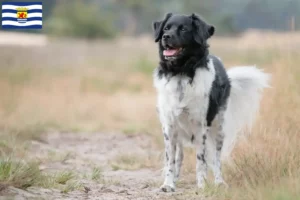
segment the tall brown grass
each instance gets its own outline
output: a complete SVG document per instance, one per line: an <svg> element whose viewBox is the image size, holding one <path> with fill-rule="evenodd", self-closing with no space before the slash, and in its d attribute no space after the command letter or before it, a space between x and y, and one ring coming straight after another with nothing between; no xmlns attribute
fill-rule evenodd
<svg viewBox="0 0 300 200"><path fill-rule="evenodd" d="M156 66L157 58L156 47L151 40L146 38L136 39L126 38L109 43L100 41L91 43L86 42L66 41L54 42L43 47L20 48L12 47L1 48L0 89L0 129L3 136L8 134L31 135L53 130L64 131L90 131L94 132L106 130L127 131L129 126L131 132L153 135L154 141L161 145L160 128L155 109L155 92L152 86L151 70ZM249 33L240 38L216 38L211 41L212 52L221 57L226 66L239 65L251 65L255 64L272 74L272 88L265 90L259 117L248 140L240 140L233 153L233 162L224 168L225 177L230 187L225 193L214 192L210 194L216 199L226 199L285 200L300 199L300 150L299 146L300 132L300 74L300 54L298 50L300 46L300 34ZM188 153L184 163L184 172L194 171L195 161L193 153Z"/></svg>

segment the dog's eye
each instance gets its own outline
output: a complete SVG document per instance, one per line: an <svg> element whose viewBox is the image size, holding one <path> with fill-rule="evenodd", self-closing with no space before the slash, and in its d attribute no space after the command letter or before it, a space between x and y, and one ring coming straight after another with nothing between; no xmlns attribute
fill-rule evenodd
<svg viewBox="0 0 300 200"><path fill-rule="evenodd" d="M188 30L187 29L183 27L179 30L184 31Z"/></svg>
<svg viewBox="0 0 300 200"><path fill-rule="evenodd" d="M164 30L169 30L169 27L165 27Z"/></svg>

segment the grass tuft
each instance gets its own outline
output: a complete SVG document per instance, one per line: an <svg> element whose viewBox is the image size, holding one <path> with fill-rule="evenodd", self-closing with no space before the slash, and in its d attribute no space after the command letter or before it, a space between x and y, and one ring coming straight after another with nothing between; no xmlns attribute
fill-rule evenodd
<svg viewBox="0 0 300 200"><path fill-rule="evenodd" d="M102 177L102 172L101 168L95 167L94 167L92 171L91 179L95 181L97 181L101 179Z"/></svg>
<svg viewBox="0 0 300 200"><path fill-rule="evenodd" d="M28 187L35 185L39 185L42 180L43 182L43 179L47 179L47 177L41 174L37 163L35 162L14 161L13 159L9 158L5 159L0 159L0 182L2 185L6 185L13 186L17 188L25 189Z"/></svg>
<svg viewBox="0 0 300 200"><path fill-rule="evenodd" d="M74 181L69 181L66 183L61 191L63 193L68 193L75 190L79 190L79 189L83 188L83 184L79 183L81 182L76 181L72 180Z"/></svg>
<svg viewBox="0 0 300 200"><path fill-rule="evenodd" d="M57 173L55 177L55 181L60 184L66 184L67 182L68 181L74 178L75 178L75 176L74 172L70 171L63 171L58 173Z"/></svg>

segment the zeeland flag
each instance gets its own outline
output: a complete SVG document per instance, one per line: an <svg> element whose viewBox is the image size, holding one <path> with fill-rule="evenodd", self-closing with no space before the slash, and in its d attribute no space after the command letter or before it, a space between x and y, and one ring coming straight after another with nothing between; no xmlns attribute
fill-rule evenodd
<svg viewBox="0 0 300 200"><path fill-rule="evenodd" d="M42 2L3 2L2 5L2 28L5 29L42 29Z"/></svg>

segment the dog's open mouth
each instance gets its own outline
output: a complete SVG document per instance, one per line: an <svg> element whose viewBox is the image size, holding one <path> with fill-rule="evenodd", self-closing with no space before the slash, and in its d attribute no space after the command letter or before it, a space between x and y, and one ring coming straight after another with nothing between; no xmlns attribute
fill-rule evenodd
<svg viewBox="0 0 300 200"><path fill-rule="evenodd" d="M166 57L172 57L176 56L181 52L183 48L182 47L180 48L171 48L167 47L163 52L163 55Z"/></svg>

